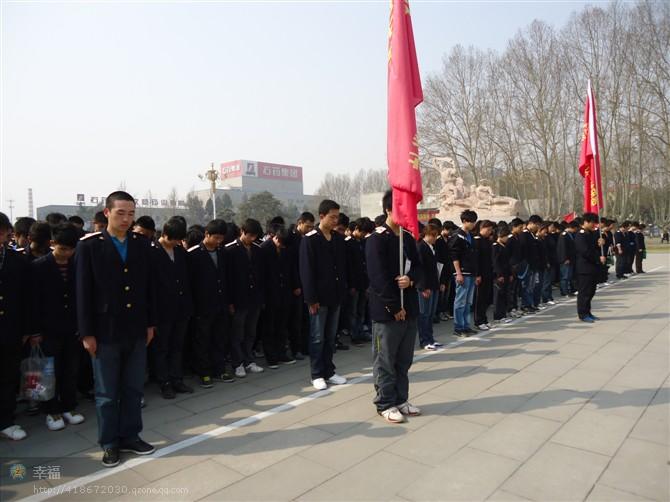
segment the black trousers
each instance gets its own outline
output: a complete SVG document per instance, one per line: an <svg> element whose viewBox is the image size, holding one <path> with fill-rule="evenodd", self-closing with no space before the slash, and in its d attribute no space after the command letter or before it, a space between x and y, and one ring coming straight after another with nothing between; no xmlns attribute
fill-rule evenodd
<svg viewBox="0 0 670 502"><path fill-rule="evenodd" d="M304 355L309 354L309 315L302 295L292 295L290 306L290 316L288 324L289 328L289 341L291 350L294 356L298 351Z"/></svg>
<svg viewBox="0 0 670 502"><path fill-rule="evenodd" d="M518 308L519 298L521 291L522 282L515 274L514 280L508 285L507 290L508 295L507 302L507 306L509 310L513 310Z"/></svg>
<svg viewBox="0 0 670 502"><path fill-rule="evenodd" d="M373 376L376 395L373 401L379 412L408 402L409 388L408 372L413 362L413 355L417 332L417 322L415 318L403 321L373 322L372 332L373 336Z"/></svg>
<svg viewBox="0 0 670 502"><path fill-rule="evenodd" d="M487 311L492 299L492 278L483 276L481 283L476 289L474 307L474 324L477 326L488 322Z"/></svg>
<svg viewBox="0 0 670 502"><path fill-rule="evenodd" d="M269 364L276 364L286 357L286 348L288 340L288 324L290 316L290 308L292 300L290 292L288 295L280 295L276 302L268 303L262 313L263 335L263 346L266 359Z"/></svg>
<svg viewBox="0 0 670 502"><path fill-rule="evenodd" d="M616 262L615 269L617 278L622 278L627 271L627 255L623 254L618 254L616 257Z"/></svg>
<svg viewBox="0 0 670 502"><path fill-rule="evenodd" d="M197 375L201 377L206 376L210 376L223 373L225 369L225 347L227 335L226 326L226 318L224 313L220 312L212 315L195 317L195 330L192 347L193 349L193 366Z"/></svg>
<svg viewBox="0 0 670 502"><path fill-rule="evenodd" d="M75 333L67 334L45 334L40 345L46 357L54 357L54 365L56 380L56 391L53 399L43 403L42 410L48 414L60 414L64 412L69 412L75 409L77 404L77 380L80 357L79 348L82 344Z"/></svg>
<svg viewBox="0 0 670 502"><path fill-rule="evenodd" d="M4 429L10 426L14 425L14 414L16 406L16 394L19 383L20 375L21 349L21 342L18 338L13 341L7 341L3 340L0 344L0 430ZM10 334L2 334L8 338Z"/></svg>
<svg viewBox="0 0 670 502"><path fill-rule="evenodd" d="M508 296L508 284L507 280L502 284L500 284L495 280L493 286L494 320L499 320L504 318L507 316L508 308L507 310Z"/></svg>
<svg viewBox="0 0 670 502"><path fill-rule="evenodd" d="M635 255L635 270L638 274L643 272L643 263L642 252L636 252Z"/></svg>
<svg viewBox="0 0 670 502"><path fill-rule="evenodd" d="M577 309L579 318L582 319L591 314L591 301L596 292L597 278L597 274L578 274L578 288Z"/></svg>
<svg viewBox="0 0 670 502"><path fill-rule="evenodd" d="M153 353L154 370L157 381L160 383L180 381L183 377L182 366L183 351L185 339L189 324L188 319L158 324L156 335L149 348Z"/></svg>
<svg viewBox="0 0 670 502"><path fill-rule="evenodd" d="M254 358L252 353L257 334L257 327L260 314L260 306L254 306L242 309L236 309L232 317L231 329L232 333L231 348L232 361L234 369L241 365L246 366L253 362Z"/></svg>

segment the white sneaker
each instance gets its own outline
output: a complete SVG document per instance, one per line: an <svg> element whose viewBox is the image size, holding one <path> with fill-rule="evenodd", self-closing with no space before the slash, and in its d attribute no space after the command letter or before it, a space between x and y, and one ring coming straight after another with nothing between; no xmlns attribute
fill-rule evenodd
<svg viewBox="0 0 670 502"><path fill-rule="evenodd" d="M246 366L246 371L247 371L251 373L262 373L265 369L259 366L254 362L253 362Z"/></svg>
<svg viewBox="0 0 670 502"><path fill-rule="evenodd" d="M545 303L548 305L556 305L556 302L553 300L549 300L549 301Z"/></svg>
<svg viewBox="0 0 670 502"><path fill-rule="evenodd" d="M485 323L478 326L478 328L479 330L484 331L490 330L490 327L486 324Z"/></svg>
<svg viewBox="0 0 670 502"><path fill-rule="evenodd" d="M46 417L46 424L49 430L54 431L61 430L65 428L65 423L62 416L57 414L52 415L48 414Z"/></svg>
<svg viewBox="0 0 670 502"><path fill-rule="evenodd" d="M432 351L437 350L437 347L433 344L429 344L423 347L425 350Z"/></svg>
<svg viewBox="0 0 670 502"><path fill-rule="evenodd" d="M414 406L408 402L405 402L397 407L401 414L407 416L417 416L421 414L421 409L415 406Z"/></svg>
<svg viewBox="0 0 670 502"><path fill-rule="evenodd" d="M404 415L400 411L397 407L392 407L379 413L387 422L394 423L402 423L406 420Z"/></svg>
<svg viewBox="0 0 670 502"><path fill-rule="evenodd" d="M245 369L243 365L239 365L235 370L235 376L238 378L242 378L246 377L246 373Z"/></svg>
<svg viewBox="0 0 670 502"><path fill-rule="evenodd" d="M18 425L12 425L0 431L0 436L16 441L21 440L27 437L27 433Z"/></svg>
<svg viewBox="0 0 670 502"><path fill-rule="evenodd" d="M330 384L335 385L342 385L346 383L347 379L337 374L333 374L328 380L327 382Z"/></svg>
<svg viewBox="0 0 670 502"><path fill-rule="evenodd" d="M323 390L327 389L327 385L325 379L321 378L316 378L318 379L312 380L312 384L315 389L321 391L319 390Z"/></svg>
<svg viewBox="0 0 670 502"><path fill-rule="evenodd" d="M503 318L501 322L507 324L513 322L513 319L506 317L507 318Z"/></svg>
<svg viewBox="0 0 670 502"><path fill-rule="evenodd" d="M76 412L64 412L63 417L68 424L73 425L77 425L82 423L85 421L85 417L81 414Z"/></svg>

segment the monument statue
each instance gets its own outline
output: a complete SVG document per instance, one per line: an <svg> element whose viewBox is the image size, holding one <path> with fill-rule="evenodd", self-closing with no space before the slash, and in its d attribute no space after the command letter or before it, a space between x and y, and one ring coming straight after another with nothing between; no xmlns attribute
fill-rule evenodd
<svg viewBox="0 0 670 502"><path fill-rule="evenodd" d="M501 220L510 219L519 215L525 211L517 199L510 197L495 195L489 181L484 179L477 185L466 186L462 177L459 176L453 159L449 157L439 157L433 159L433 166L440 174L441 186L438 198L440 202L440 218L456 220L463 209L472 209L476 211L481 219Z"/></svg>

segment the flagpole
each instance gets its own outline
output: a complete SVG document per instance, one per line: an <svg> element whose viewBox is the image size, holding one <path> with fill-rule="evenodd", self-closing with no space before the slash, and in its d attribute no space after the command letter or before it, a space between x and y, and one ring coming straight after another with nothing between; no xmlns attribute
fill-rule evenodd
<svg viewBox="0 0 670 502"><path fill-rule="evenodd" d="M399 245L399 263L400 277L404 276L404 261L403 259L404 257L403 236L404 232L402 226L400 226ZM401 309L404 309L404 289L400 288L400 293Z"/></svg>

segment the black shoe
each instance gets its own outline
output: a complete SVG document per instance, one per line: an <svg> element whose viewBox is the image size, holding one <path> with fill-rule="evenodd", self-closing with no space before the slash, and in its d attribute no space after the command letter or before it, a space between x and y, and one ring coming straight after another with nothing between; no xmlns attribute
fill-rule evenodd
<svg viewBox="0 0 670 502"><path fill-rule="evenodd" d="M176 394L171 383L169 382L165 382L161 384L160 388L161 390L161 394L164 399L174 399L176 396Z"/></svg>
<svg viewBox="0 0 670 502"><path fill-rule="evenodd" d="M215 375L213 379L216 381L219 381L225 383L231 383L235 381L235 380L234 376L226 371L225 373Z"/></svg>
<svg viewBox="0 0 670 502"><path fill-rule="evenodd" d="M202 376L199 378L200 382L200 387L207 389L212 388L213 384L212 380L210 376Z"/></svg>
<svg viewBox="0 0 670 502"><path fill-rule="evenodd" d="M294 359L300 361L304 360L305 358L305 356L299 351L294 354Z"/></svg>
<svg viewBox="0 0 670 502"><path fill-rule="evenodd" d="M336 350L349 350L349 346L339 341L338 341L336 345Z"/></svg>
<svg viewBox="0 0 670 502"><path fill-rule="evenodd" d="M124 452L129 452L134 453L138 455L147 455L151 454L155 451L155 447L139 438L134 441L125 442L120 445L119 451Z"/></svg>
<svg viewBox="0 0 670 502"><path fill-rule="evenodd" d="M280 357L279 362L280 363L284 365L291 365L296 364L296 359L286 356L282 356L284 357Z"/></svg>
<svg viewBox="0 0 670 502"><path fill-rule="evenodd" d="M194 392L193 388L187 385L181 380L176 380L172 382L172 386L173 390L177 393L189 393L189 394Z"/></svg>
<svg viewBox="0 0 670 502"><path fill-rule="evenodd" d="M270 369L277 369L279 368L279 364L276 362L268 362L267 367Z"/></svg>
<svg viewBox="0 0 670 502"><path fill-rule="evenodd" d="M470 336L476 334L477 332L470 328L466 328L468 329L463 330L463 332L466 336Z"/></svg>
<svg viewBox="0 0 670 502"><path fill-rule="evenodd" d="M465 335L465 333L461 330L454 330L453 335L459 337L464 337Z"/></svg>
<svg viewBox="0 0 670 502"><path fill-rule="evenodd" d="M104 450L102 461L103 466L110 468L119 465L120 459L119 448L115 447L109 448Z"/></svg>

